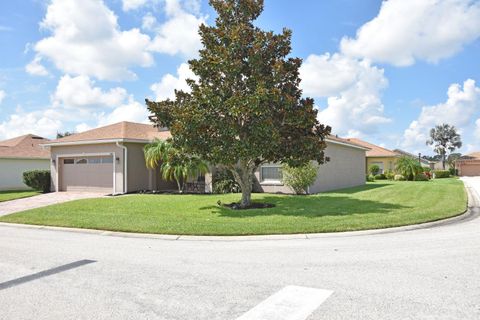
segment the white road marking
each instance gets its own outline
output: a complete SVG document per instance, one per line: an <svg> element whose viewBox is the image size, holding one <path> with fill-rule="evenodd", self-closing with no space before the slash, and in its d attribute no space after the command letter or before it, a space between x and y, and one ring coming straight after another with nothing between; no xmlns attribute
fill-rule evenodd
<svg viewBox="0 0 480 320"><path fill-rule="evenodd" d="M287 286L265 300L238 318L236 320L304 320L326 300L334 291L296 286Z"/></svg>

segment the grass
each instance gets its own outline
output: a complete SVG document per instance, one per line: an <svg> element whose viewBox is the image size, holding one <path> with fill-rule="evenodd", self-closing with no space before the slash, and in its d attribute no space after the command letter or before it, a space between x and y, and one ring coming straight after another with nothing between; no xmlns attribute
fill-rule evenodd
<svg viewBox="0 0 480 320"><path fill-rule="evenodd" d="M146 233L212 235L238 235L330 232L383 228L413 224L437 220L457 215L466 210L466 194L462 182L456 179L439 179L434 181L424 182L401 182L381 181L368 184L364 186L310 196L299 196L264 194L253 194L254 201L273 203L277 206L269 209L233 210L217 206L216 202L220 200L225 203L239 200L239 194L215 195L131 195L119 197L80 200L22 212L2 217L0 221L15 223L35 224Z"/></svg>
<svg viewBox="0 0 480 320"><path fill-rule="evenodd" d="M23 198L34 196L40 194L40 192L32 190L9 190L5 191L0 191L0 202Z"/></svg>

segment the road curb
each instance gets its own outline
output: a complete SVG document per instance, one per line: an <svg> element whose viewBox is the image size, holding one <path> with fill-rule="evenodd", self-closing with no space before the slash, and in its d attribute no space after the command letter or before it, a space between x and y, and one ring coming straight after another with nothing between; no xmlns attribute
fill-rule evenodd
<svg viewBox="0 0 480 320"><path fill-rule="evenodd" d="M336 238L357 236L376 235L412 231L422 229L428 229L436 227L452 225L457 223L470 221L480 216L480 197L473 187L470 186L467 181L463 180L467 192L468 200L467 210L453 217L419 224L388 228L353 231L322 233L294 234L256 235L234 236L208 236L155 234L126 232L79 228L59 227L52 226L20 224L0 222L0 226L24 228L29 229L38 229L56 231L70 232L106 236L130 238L137 238L156 239L172 241L256 241L279 240L306 240L324 238Z"/></svg>

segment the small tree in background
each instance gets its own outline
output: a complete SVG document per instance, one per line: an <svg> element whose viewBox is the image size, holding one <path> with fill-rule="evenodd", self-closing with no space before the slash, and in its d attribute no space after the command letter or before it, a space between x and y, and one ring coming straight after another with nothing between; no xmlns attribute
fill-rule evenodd
<svg viewBox="0 0 480 320"><path fill-rule="evenodd" d="M374 176L378 174L379 174L380 170L380 167L378 165L374 164L369 167L369 173L373 175Z"/></svg>
<svg viewBox="0 0 480 320"><path fill-rule="evenodd" d="M408 180L414 180L417 175L423 172L423 168L422 167L417 160L407 156L402 156L397 160L396 165L396 172L397 172Z"/></svg>
<svg viewBox="0 0 480 320"><path fill-rule="evenodd" d="M242 191L240 208L250 207L254 172L264 163L286 163L292 166L301 166L314 159L321 165L325 162L324 151L326 147L325 138L331 132L330 128L319 123L313 99L303 98L300 88L299 69L303 60L291 56L291 31L286 29L280 34L264 31L253 24L263 10L263 0L209 0L218 15L214 26L201 25L199 33L202 39L203 48L199 53L199 58L189 61L190 68L199 80L186 80L192 92L175 91L175 99L156 102L146 101L153 122L162 127L169 127L174 145L188 153L198 155L213 165L220 165L231 171Z"/></svg>
<svg viewBox="0 0 480 320"><path fill-rule="evenodd" d="M444 124L436 126L430 130L430 138L426 142L427 145L434 145L434 150L441 158L443 168L445 171L446 156L448 152L452 152L458 148L461 148L462 144L461 137L457 132L456 128L447 124Z"/></svg>
<svg viewBox="0 0 480 320"><path fill-rule="evenodd" d="M57 132L56 137L58 139L65 137L70 136L76 133L74 132L64 131L66 132L61 133L63 132Z"/></svg>
<svg viewBox="0 0 480 320"><path fill-rule="evenodd" d="M282 181L285 185L289 187L297 194L308 194L308 187L314 183L316 179L318 170L318 166L314 165L311 161L305 164L305 165L297 167L291 167L287 164L282 165Z"/></svg>
<svg viewBox="0 0 480 320"><path fill-rule="evenodd" d="M208 172L208 164L202 160L198 156L188 155L181 150L174 147L171 142L167 140L165 141L156 139L152 143L148 144L144 147L144 154L147 168L152 169L159 167L163 178L170 181L175 180L180 193L183 192L185 184L188 178L194 178L200 175Z"/></svg>

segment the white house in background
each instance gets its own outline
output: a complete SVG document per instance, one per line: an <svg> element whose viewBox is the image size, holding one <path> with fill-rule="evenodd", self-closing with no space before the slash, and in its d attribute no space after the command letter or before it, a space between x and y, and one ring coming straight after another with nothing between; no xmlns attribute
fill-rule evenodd
<svg viewBox="0 0 480 320"><path fill-rule="evenodd" d="M50 152L39 145L48 142L49 140L32 134L28 134L8 140L0 141L0 190L15 190L28 189L30 188L23 183L23 172L31 170L46 170L50 169Z"/></svg>

